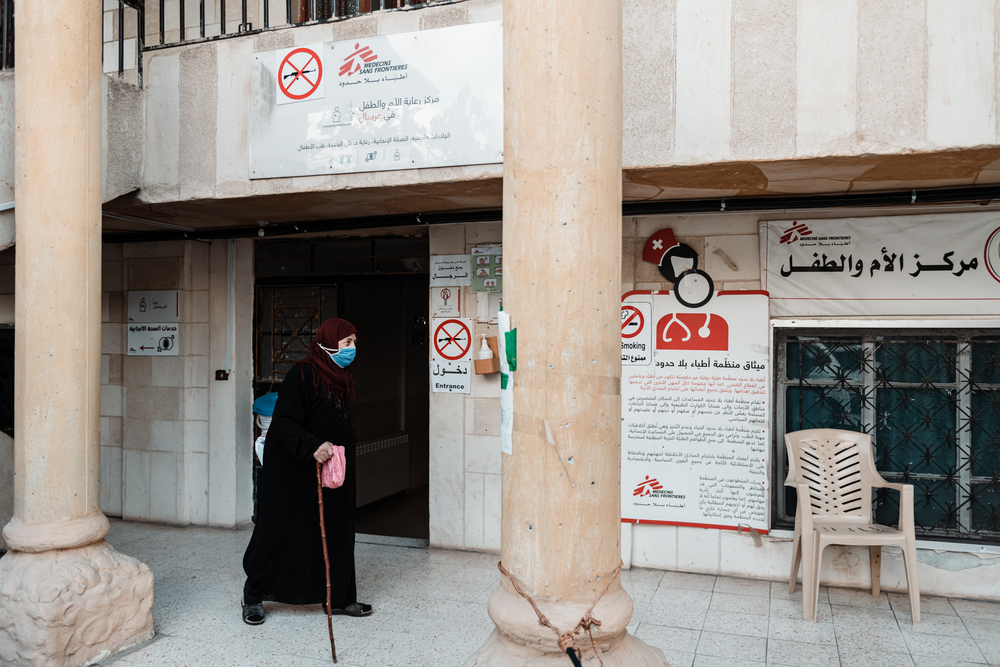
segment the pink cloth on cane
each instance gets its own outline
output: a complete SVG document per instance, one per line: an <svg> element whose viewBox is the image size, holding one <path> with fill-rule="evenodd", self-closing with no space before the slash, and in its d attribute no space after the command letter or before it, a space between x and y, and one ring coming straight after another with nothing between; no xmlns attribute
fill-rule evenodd
<svg viewBox="0 0 1000 667"><path fill-rule="evenodd" d="M346 468L345 448L342 446L333 446L333 456L322 465L321 476L322 486L328 488L337 488L343 485Z"/></svg>

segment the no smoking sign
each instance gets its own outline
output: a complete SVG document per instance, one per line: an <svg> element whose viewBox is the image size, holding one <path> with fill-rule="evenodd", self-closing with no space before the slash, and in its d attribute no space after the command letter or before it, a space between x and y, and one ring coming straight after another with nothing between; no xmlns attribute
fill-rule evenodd
<svg viewBox="0 0 1000 667"><path fill-rule="evenodd" d="M649 365L652 361L653 348L652 343L651 326L652 308L650 302L624 303L621 309L621 359L623 365Z"/></svg>
<svg viewBox="0 0 1000 667"><path fill-rule="evenodd" d="M281 50L276 52L277 64L277 82L278 92L276 104L284 104L306 100L324 98L322 49L322 43L312 46Z"/></svg>

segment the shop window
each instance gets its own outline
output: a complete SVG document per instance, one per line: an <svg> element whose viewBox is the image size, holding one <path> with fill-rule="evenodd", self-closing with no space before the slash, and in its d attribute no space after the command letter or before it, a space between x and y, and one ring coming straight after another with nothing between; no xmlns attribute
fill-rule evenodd
<svg viewBox="0 0 1000 667"><path fill-rule="evenodd" d="M775 525L788 527L794 522L795 492L782 485L788 471L783 433L812 428L843 428L872 434L876 467L887 480L913 484L917 534L925 538L973 540L1000 543L1000 332L979 330L778 330L775 341L777 464L775 480ZM877 522L894 524L898 513L898 493L878 489L873 502Z"/></svg>

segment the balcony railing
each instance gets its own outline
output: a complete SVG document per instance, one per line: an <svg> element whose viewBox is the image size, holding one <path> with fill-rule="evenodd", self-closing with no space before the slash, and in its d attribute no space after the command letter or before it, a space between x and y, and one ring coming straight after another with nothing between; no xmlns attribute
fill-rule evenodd
<svg viewBox="0 0 1000 667"><path fill-rule="evenodd" d="M337 21L381 10L402 10L433 3L444 4L461 0L104 0L104 73L112 73L141 87L143 76L143 52L233 37L293 26ZM14 67L14 0L0 0L0 70Z"/></svg>

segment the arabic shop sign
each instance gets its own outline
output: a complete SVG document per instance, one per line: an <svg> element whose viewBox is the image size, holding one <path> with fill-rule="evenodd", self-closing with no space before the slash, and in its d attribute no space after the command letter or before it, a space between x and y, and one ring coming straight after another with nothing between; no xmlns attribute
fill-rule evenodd
<svg viewBox="0 0 1000 667"><path fill-rule="evenodd" d="M424 31L311 45L252 54L250 133L250 179L502 163L502 30L500 20Z"/></svg>
<svg viewBox="0 0 1000 667"><path fill-rule="evenodd" d="M923 315L964 315L997 314L1000 300L1000 215L993 213L926 215L825 220L760 222L762 287L769 292L771 317Z"/></svg>

